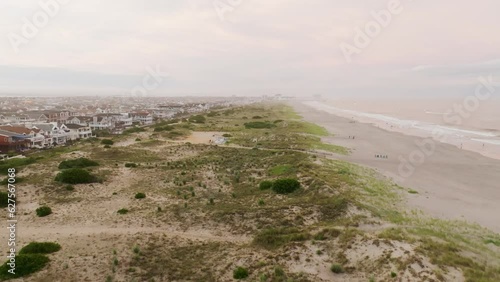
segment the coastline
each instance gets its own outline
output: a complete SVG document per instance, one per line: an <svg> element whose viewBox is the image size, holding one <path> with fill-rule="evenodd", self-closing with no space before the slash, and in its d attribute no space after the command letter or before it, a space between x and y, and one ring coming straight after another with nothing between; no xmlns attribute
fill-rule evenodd
<svg viewBox="0 0 500 282"><path fill-rule="evenodd" d="M500 190L497 185L500 181L500 161L468 150L462 150L453 145L434 141L432 153L428 154L421 153L425 148L425 138L414 136L392 131L366 123L359 122L328 112L319 110L302 103L293 102L292 106L305 120L322 126L336 135L324 138L324 142L331 143L346 147L352 150L351 154L347 156L338 155L338 159L344 160L372 168L393 179L396 184L415 190L415 194L408 194L407 200L410 207L420 209L432 216L445 219L460 220L477 223L500 234L500 223L494 216L500 213ZM424 159L415 164L411 162L413 155L424 156ZM387 158L376 158L377 155L387 156ZM424 148L418 145L424 143Z"/></svg>
<svg viewBox="0 0 500 282"><path fill-rule="evenodd" d="M308 106L342 117L347 118L355 122L370 124L374 126L388 131L401 133L407 135L422 138L431 138L435 141L452 145L460 149L475 152L487 157L500 160L500 132L496 130L482 131L476 129L466 128L461 128L446 124L437 124L419 120L398 118L393 116L362 112L338 108L333 106L328 103L322 103L314 101L303 102Z"/></svg>

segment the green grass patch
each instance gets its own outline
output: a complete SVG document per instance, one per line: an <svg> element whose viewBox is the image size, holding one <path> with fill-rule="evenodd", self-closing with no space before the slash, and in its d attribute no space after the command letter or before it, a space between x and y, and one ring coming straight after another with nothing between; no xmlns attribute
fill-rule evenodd
<svg viewBox="0 0 500 282"><path fill-rule="evenodd" d="M97 177L92 175L89 171L83 169L77 168L70 168L72 169L68 169L61 172L55 177L55 181L68 184L81 184L98 182L98 181Z"/></svg>
<svg viewBox="0 0 500 282"><path fill-rule="evenodd" d="M20 254L16 256L16 265L15 274L9 273L10 266L8 265L9 261L5 262L4 264L0 266L0 280L8 280L12 279L26 276L32 274L41 270L49 263L50 259L44 255L40 254Z"/></svg>
<svg viewBox="0 0 500 282"><path fill-rule="evenodd" d="M278 179L273 182L272 189L275 192L279 194L289 194L294 192L300 188L300 183L298 180L294 179Z"/></svg>
<svg viewBox="0 0 500 282"><path fill-rule="evenodd" d="M61 247L58 243L48 242L31 242L20 250L18 254L48 254L53 253L58 251L62 248Z"/></svg>
<svg viewBox="0 0 500 282"><path fill-rule="evenodd" d="M29 157L31 158L15 158L7 160L4 160L0 161L0 175L7 175L8 173L8 169L13 168L18 169L21 167L26 166L32 164L36 162L35 158Z"/></svg>
<svg viewBox="0 0 500 282"><path fill-rule="evenodd" d="M330 269L333 273L337 274L344 273L345 271L343 267L341 265L337 264L332 264L334 265L331 265Z"/></svg>
<svg viewBox="0 0 500 282"><path fill-rule="evenodd" d="M326 151L343 155L347 155L349 154L349 150L347 148L340 146L332 144L324 143L320 142L316 142L312 144L311 145L311 146L313 149Z"/></svg>
<svg viewBox="0 0 500 282"><path fill-rule="evenodd" d="M280 165L273 167L269 170L269 174L274 176L287 175L294 174L296 171L294 167L295 166L284 164L286 165Z"/></svg>
<svg viewBox="0 0 500 282"><path fill-rule="evenodd" d="M146 197L145 193L141 193L143 192L139 193L136 193L135 195L135 199L142 199Z"/></svg>
<svg viewBox="0 0 500 282"><path fill-rule="evenodd" d="M145 128L141 127L135 127L127 129L122 133L125 134L130 134L134 133L145 132L146 130Z"/></svg>
<svg viewBox="0 0 500 282"><path fill-rule="evenodd" d="M249 273L247 269L242 267L237 267L233 272L233 278L238 280L246 278L249 276Z"/></svg>
<svg viewBox="0 0 500 282"><path fill-rule="evenodd" d="M267 129L274 128L276 125L272 123L267 121L264 122L258 121L254 122L250 122L244 123L245 128L250 129Z"/></svg>
<svg viewBox="0 0 500 282"><path fill-rule="evenodd" d="M101 142L101 144L105 145L109 145L110 146L114 144L114 141L110 139L102 139Z"/></svg>
<svg viewBox="0 0 500 282"><path fill-rule="evenodd" d="M117 213L123 215L128 213L130 211L127 209L123 208L119 210L118 209Z"/></svg>
<svg viewBox="0 0 500 282"><path fill-rule="evenodd" d="M287 243L297 241L305 241L312 237L309 233L301 231L296 228L277 228L275 229L268 229L264 230L255 236L253 242L256 245L263 247L267 249L275 249L287 244Z"/></svg>
<svg viewBox="0 0 500 282"><path fill-rule="evenodd" d="M95 166L99 166L99 163L96 162L88 159L86 158L79 158L71 160L66 160L60 163L58 167L60 169L80 168L90 167Z"/></svg>
<svg viewBox="0 0 500 282"><path fill-rule="evenodd" d="M0 192L0 208L4 208L8 206L8 193L4 192Z"/></svg>
<svg viewBox="0 0 500 282"><path fill-rule="evenodd" d="M51 208L46 206L43 206L38 208L37 207L36 212L37 216L42 217L48 216L48 215L52 214L52 212Z"/></svg>
<svg viewBox="0 0 500 282"><path fill-rule="evenodd" d="M500 247L500 240L498 239L487 239L483 241L485 242L483 243L488 244L492 244L496 246Z"/></svg>
<svg viewBox="0 0 500 282"><path fill-rule="evenodd" d="M267 190L272 188L273 184L273 183L274 182L270 181L265 180L265 181L260 182L259 187L260 190Z"/></svg>

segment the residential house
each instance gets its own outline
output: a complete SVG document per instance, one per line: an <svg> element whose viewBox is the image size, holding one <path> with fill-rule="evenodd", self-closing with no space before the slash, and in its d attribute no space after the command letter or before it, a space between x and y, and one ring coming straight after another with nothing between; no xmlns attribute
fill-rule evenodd
<svg viewBox="0 0 500 282"><path fill-rule="evenodd" d="M93 118L89 116L73 116L69 118L68 118L66 122L65 123L66 125L71 124L75 124L84 126L88 126L93 120Z"/></svg>
<svg viewBox="0 0 500 282"><path fill-rule="evenodd" d="M0 152L2 153L6 153L12 151L21 151L28 148L30 142L26 136L20 135L16 133L11 132L2 130L0 130Z"/></svg>
<svg viewBox="0 0 500 282"><path fill-rule="evenodd" d="M59 145L64 144L68 141L69 134L70 133L66 132L67 127L63 125L59 126L56 122L53 122L49 123L41 123L33 124L33 128L36 129L40 129L41 133L45 135L46 136L45 143L46 144L55 145Z"/></svg>
<svg viewBox="0 0 500 282"><path fill-rule="evenodd" d="M45 111L41 113L47 117L47 121L50 122L66 122L67 119L71 116L70 112L65 110L62 111L58 111L52 110L50 111Z"/></svg>
<svg viewBox="0 0 500 282"><path fill-rule="evenodd" d="M133 121L133 122L137 122L141 124L141 125L145 125L152 124L153 122L153 117L150 113L146 112L133 112L135 113L130 113L130 117L132 117Z"/></svg>
<svg viewBox="0 0 500 282"><path fill-rule="evenodd" d="M86 126L77 124L66 124L65 127L68 131L69 135L69 140L73 140L84 139L91 137L92 137L92 130L90 126Z"/></svg>
<svg viewBox="0 0 500 282"><path fill-rule="evenodd" d="M184 108L182 105L174 104L167 104L163 105L159 105L158 109L153 110L153 114L155 117L162 118L171 118L175 116L177 114L184 112Z"/></svg>
<svg viewBox="0 0 500 282"><path fill-rule="evenodd" d="M0 126L0 130L6 131L15 134L24 136L29 142L28 147L36 147L40 148L45 146L45 135L41 134L39 129L32 129L21 126L5 125L7 126Z"/></svg>
<svg viewBox="0 0 500 282"><path fill-rule="evenodd" d="M90 128L93 130L111 130L115 127L115 123L120 119L121 115L119 114L99 114L92 117L92 122L89 123Z"/></svg>

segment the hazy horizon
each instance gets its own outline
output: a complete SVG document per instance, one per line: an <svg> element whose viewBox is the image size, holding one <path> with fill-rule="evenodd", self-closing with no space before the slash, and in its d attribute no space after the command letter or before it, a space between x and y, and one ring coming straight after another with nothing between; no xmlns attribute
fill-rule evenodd
<svg viewBox="0 0 500 282"><path fill-rule="evenodd" d="M479 78L491 76L497 85L500 80L500 41L496 27L500 26L500 19L496 14L500 4L492 0L477 1L473 4L448 0L437 3L428 1L333 1L321 0L310 3L299 1L224 1L193 0L187 1L148 1L126 0L118 2L43 0L44 6L33 0L6 0L0 3L0 33L5 37L0 43L0 96L11 95L45 96L50 95L127 95L153 71L163 74L147 92L153 96L179 96L183 95L216 96L279 94L295 96L321 95L331 97L454 97L472 94ZM364 30L392 6L396 12L378 23L379 29L364 47L356 45L357 28ZM358 50L347 61L345 45Z"/></svg>

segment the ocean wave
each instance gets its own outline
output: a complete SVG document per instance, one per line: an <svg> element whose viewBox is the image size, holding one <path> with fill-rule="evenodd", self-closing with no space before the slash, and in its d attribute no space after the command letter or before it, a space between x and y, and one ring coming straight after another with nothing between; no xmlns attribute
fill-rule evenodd
<svg viewBox="0 0 500 282"><path fill-rule="evenodd" d="M391 124L397 127L406 128L413 128L428 132L428 133L433 134L437 131L443 134L447 134L462 137L469 135L473 135L485 137L496 137L496 134L491 132L469 130L441 125L414 120L408 120L380 114L369 113L343 109L328 105L323 104L315 101L307 102L304 103L319 110L323 110L332 113L343 113L348 114L351 116L363 117L374 120L382 121L386 123Z"/></svg>

